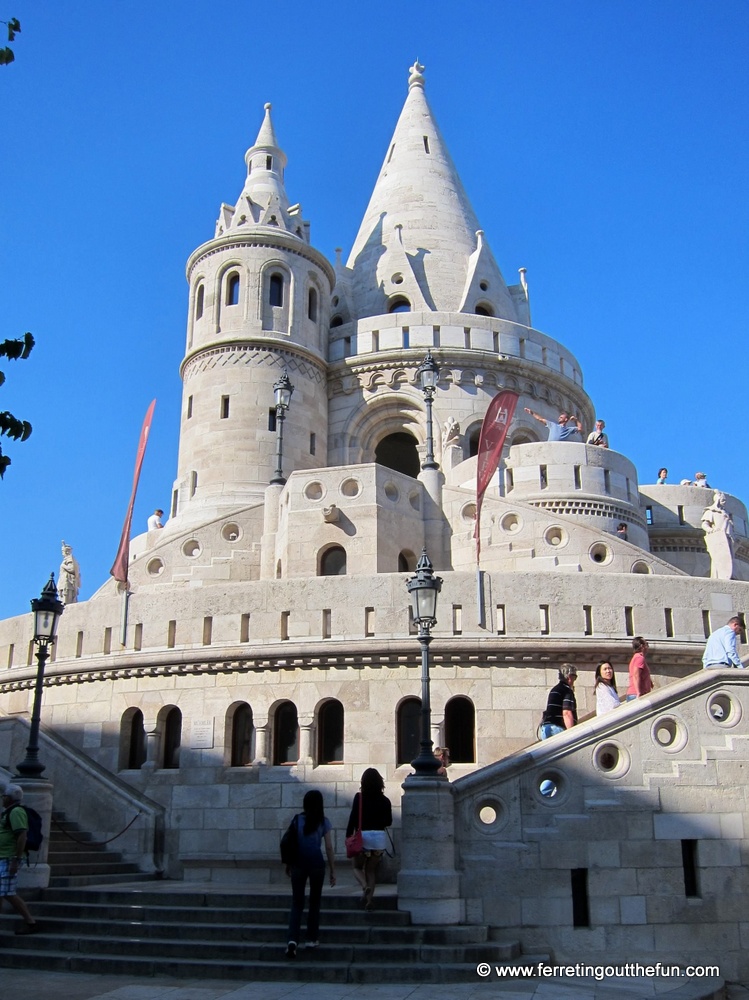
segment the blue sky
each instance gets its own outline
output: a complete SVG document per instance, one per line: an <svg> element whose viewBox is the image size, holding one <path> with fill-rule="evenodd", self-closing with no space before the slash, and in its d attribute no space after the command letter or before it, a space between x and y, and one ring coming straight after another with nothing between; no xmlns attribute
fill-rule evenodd
<svg viewBox="0 0 749 1000"><path fill-rule="evenodd" d="M704 468L712 484L749 501L749 478L742 441L749 225L749 4L742 0L568 0L449 2L445 0L378 0L378 4L157 0L150 8L125 0L6 0L1 17L21 19L14 65L0 68L3 125L0 154L0 337L32 331L38 343L29 361L7 365L0 406L31 421L35 430L27 444L7 444L13 463L0 486L0 617L22 613L60 561L60 540L70 541L82 568L84 599L108 578L127 504L140 423L152 397L158 401L133 524L140 531L154 506L168 507L176 466L187 295L184 266L190 251L211 237L221 201L234 202L244 182L244 153L257 134L266 100L272 102L276 132L288 158L287 191L312 223L312 243L332 258L338 245L348 254L406 94L407 68L418 55L426 67L427 95L483 228L509 283L527 266L534 326L571 348L581 362L587 390L607 424L612 446L635 460L642 482L653 482L658 466L667 464L674 482Z"/></svg>

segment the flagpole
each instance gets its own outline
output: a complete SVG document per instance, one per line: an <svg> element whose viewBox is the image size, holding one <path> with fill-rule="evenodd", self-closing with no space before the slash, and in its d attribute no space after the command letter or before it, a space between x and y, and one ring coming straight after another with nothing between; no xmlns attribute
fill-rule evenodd
<svg viewBox="0 0 749 1000"><path fill-rule="evenodd" d="M129 604L131 593L126 583L123 595L123 599L121 621L121 630L120 643L122 647L126 647L127 643L128 616Z"/></svg>

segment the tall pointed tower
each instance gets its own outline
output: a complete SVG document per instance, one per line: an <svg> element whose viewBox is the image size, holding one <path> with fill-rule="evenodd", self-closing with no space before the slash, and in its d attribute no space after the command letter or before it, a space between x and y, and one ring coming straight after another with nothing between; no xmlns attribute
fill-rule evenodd
<svg viewBox="0 0 749 1000"><path fill-rule="evenodd" d="M335 277L330 263L309 244L309 224L303 220L300 204L290 205L283 180L287 158L278 143L271 118L271 105L266 103L264 119L254 144L246 153L247 178L235 206L222 204L213 238L196 249L188 260L189 303L186 354L180 369L184 385L178 468L172 499L172 516L180 521L202 519L227 509L260 502L274 470L273 386L286 368L294 388L292 420L287 421L283 461L290 470L318 465L327 448L327 403L325 361L330 296Z"/></svg>

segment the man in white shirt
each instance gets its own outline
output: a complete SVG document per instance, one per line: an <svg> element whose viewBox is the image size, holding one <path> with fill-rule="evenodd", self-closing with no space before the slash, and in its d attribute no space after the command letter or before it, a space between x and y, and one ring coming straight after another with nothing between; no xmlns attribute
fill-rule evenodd
<svg viewBox="0 0 749 1000"><path fill-rule="evenodd" d="M604 433L605 423L603 420L596 420L595 426L595 430L588 435L586 442L589 445L597 446L605 448L609 448L608 436Z"/></svg>
<svg viewBox="0 0 749 1000"><path fill-rule="evenodd" d="M150 531L157 529L164 528L160 518L163 516L163 510L157 508L154 513L148 518L147 526L147 530Z"/></svg>
<svg viewBox="0 0 749 1000"><path fill-rule="evenodd" d="M713 632L708 638L703 658L703 668L735 667L741 669L745 667L738 655L737 646L737 640L742 630L741 620L737 617L732 617L726 625Z"/></svg>

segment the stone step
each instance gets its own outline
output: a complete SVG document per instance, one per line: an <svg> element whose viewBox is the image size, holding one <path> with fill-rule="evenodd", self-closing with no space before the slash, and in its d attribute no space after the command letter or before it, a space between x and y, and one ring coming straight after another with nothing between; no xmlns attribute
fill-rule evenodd
<svg viewBox="0 0 749 1000"><path fill-rule="evenodd" d="M398 965L389 961L342 964L318 959L317 952L301 949L297 958L272 961L230 961L212 958L161 959L136 955L124 957L115 951L95 955L41 948L43 935L38 935L27 942L36 944L36 948L3 947L1 951L4 968L32 967L42 970L150 977L159 976L206 979L251 979L256 982L298 981L311 982L383 984L388 983L463 983L476 981L476 963L433 962ZM549 956L533 955L516 962L500 963L509 967L520 967L548 960Z"/></svg>
<svg viewBox="0 0 749 1000"><path fill-rule="evenodd" d="M288 911L291 897L289 888L284 892L253 892L237 891L231 892L207 890L201 891L181 890L182 883L177 883L173 891L169 886L176 884L158 880L159 889L128 887L122 890L98 887L74 889L49 887L43 891L43 899L48 902L62 902L68 905L98 904L148 907L152 906L180 910L187 914L197 910L212 912L222 909L233 911L253 909ZM344 894L324 893L323 905L326 910L347 910L361 913L360 890ZM377 910L389 911L397 918L408 922L408 915L397 909L397 896L391 891L380 892L379 888L373 902ZM388 891L392 887L382 887Z"/></svg>

